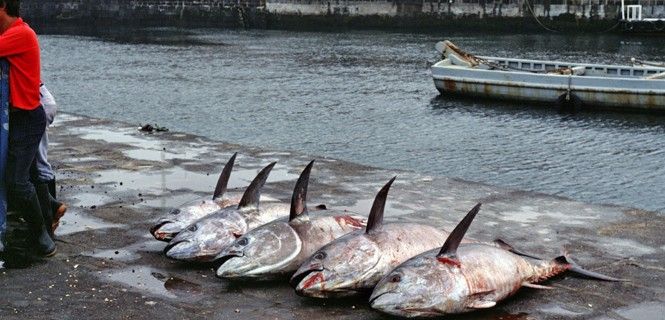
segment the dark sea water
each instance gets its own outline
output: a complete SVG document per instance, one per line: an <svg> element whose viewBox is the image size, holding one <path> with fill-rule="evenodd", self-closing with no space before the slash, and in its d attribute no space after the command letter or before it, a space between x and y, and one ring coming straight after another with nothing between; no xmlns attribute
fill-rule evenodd
<svg viewBox="0 0 665 320"><path fill-rule="evenodd" d="M374 166L409 170L564 196L588 202L617 204L665 212L665 116L607 113L560 114L554 109L521 103L441 98L433 86L428 67L436 58L434 43L449 38L468 51L485 55L606 63L628 63L630 57L665 61L664 39L602 34L572 36L552 35L421 34L369 31L330 33L276 31L198 30L154 29L94 36L41 34L43 78L56 97L63 111L139 123L151 123L224 141L328 156Z"/></svg>

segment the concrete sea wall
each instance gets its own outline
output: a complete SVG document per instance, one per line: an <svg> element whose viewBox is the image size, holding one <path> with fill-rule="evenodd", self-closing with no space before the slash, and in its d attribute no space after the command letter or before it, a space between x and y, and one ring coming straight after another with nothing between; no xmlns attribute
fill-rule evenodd
<svg viewBox="0 0 665 320"><path fill-rule="evenodd" d="M491 30L502 24L517 27L547 25L554 28L569 25L576 29L604 29L615 24L621 13L621 2L616 0L409 0L211 0L52 0L23 0L21 13L36 25L89 22L100 24L111 24L115 23L147 25L167 25L176 24L213 26L281 28L286 27L311 27L320 28L346 26L355 27L456 27L463 29L468 25ZM648 17L665 17L665 0L655 0L643 4L643 16Z"/></svg>

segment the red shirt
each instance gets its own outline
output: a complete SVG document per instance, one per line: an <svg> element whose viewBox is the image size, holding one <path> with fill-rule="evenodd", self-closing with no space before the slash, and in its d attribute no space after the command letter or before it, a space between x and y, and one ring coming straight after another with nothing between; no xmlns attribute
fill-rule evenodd
<svg viewBox="0 0 665 320"><path fill-rule="evenodd" d="M20 18L18 18L4 33L0 34L0 57L6 58L10 64L9 75L10 98L9 101L13 107L26 110L32 110L37 108L40 104L39 86L41 77L40 72L41 67L40 62L40 52L39 45L36 33Z"/></svg>

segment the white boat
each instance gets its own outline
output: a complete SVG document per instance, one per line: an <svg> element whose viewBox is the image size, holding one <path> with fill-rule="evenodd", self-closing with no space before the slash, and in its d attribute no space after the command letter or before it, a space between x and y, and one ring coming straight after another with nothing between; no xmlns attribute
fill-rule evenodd
<svg viewBox="0 0 665 320"><path fill-rule="evenodd" d="M469 54L461 50L449 41L438 42L436 48L442 55L443 59L432 66L431 70L436 88L443 94L455 94L478 97L547 103L562 105L604 107L602 108L665 111L665 67L637 63L633 61L633 66L627 66L588 64L479 56Z"/></svg>

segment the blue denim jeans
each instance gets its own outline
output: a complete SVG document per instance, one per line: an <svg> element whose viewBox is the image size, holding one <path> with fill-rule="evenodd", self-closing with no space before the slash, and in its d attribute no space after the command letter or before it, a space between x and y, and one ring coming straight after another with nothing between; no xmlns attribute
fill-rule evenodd
<svg viewBox="0 0 665 320"><path fill-rule="evenodd" d="M5 180L7 185L9 201L16 200L23 200L27 201L35 196L35 188L32 181L36 181L37 176L36 163L35 159L39 147L40 141L44 133L46 125L46 117L43 107L40 106L34 110L27 111L14 109L9 115L9 147Z"/></svg>

